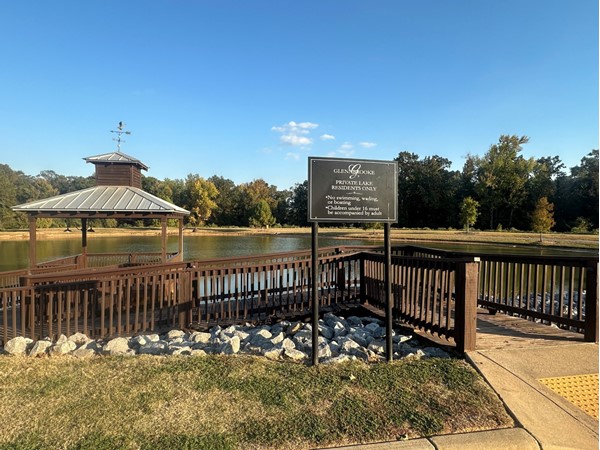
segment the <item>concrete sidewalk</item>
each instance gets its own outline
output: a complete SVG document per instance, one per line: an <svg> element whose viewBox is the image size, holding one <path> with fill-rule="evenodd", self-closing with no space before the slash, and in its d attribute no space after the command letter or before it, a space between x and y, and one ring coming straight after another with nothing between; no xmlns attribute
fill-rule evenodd
<svg viewBox="0 0 600 450"><path fill-rule="evenodd" d="M598 344L588 343L574 343L567 345L505 349L477 350L468 354L467 358L485 378L498 394L518 423L528 431L537 441L543 450L558 449L597 450L599 446L598 421L564 398L542 384L539 380L545 378L598 374L598 365L599 349Z"/></svg>

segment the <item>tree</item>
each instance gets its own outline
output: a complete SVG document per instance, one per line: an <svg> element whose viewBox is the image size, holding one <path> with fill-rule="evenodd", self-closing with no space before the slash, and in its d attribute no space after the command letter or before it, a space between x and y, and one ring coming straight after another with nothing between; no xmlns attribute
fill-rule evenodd
<svg viewBox="0 0 600 450"><path fill-rule="evenodd" d="M527 195L526 187L535 163L533 158L526 159L519 154L522 150L522 145L528 143L529 139L527 136L501 135L498 143L491 146L483 158L475 158L476 172L476 189L479 197L489 216L489 229L495 229L497 224L504 220L508 227L513 227L514 212L522 205Z"/></svg>
<svg viewBox="0 0 600 450"><path fill-rule="evenodd" d="M464 198L460 206L460 220L462 225L466 228L466 232L468 233L471 225L472 227L475 223L479 214L479 202L478 202L469 196Z"/></svg>
<svg viewBox="0 0 600 450"><path fill-rule="evenodd" d="M292 190L292 193L289 201L290 207L290 211L289 218L290 224L297 226L306 226L309 224L308 219L308 181L306 180L302 183L297 183Z"/></svg>
<svg viewBox="0 0 600 450"><path fill-rule="evenodd" d="M218 191L213 183L197 175L190 174L186 180L187 202L186 206L190 212L189 221L191 225L195 227L206 223L212 212L217 206L214 200L218 195Z"/></svg>
<svg viewBox="0 0 600 450"><path fill-rule="evenodd" d="M268 228L275 224L275 218L272 216L271 209L268 204L265 200L260 200L256 205L252 214L249 220L249 226L254 227Z"/></svg>
<svg viewBox="0 0 600 450"><path fill-rule="evenodd" d="M540 233L540 242L542 242L542 233L550 231L555 224L554 217L553 218L554 205L548 202L548 199L545 197L541 197L538 201L535 209L532 215L532 231Z"/></svg>

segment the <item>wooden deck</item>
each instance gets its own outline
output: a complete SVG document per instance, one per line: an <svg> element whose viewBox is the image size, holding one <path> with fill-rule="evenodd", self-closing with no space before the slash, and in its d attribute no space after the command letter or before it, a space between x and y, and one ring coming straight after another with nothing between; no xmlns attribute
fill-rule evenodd
<svg viewBox="0 0 600 450"><path fill-rule="evenodd" d="M510 349L565 345L577 342L584 342L584 335L533 321L498 313L494 315L489 314L486 309L478 309L477 323L476 350Z"/></svg>

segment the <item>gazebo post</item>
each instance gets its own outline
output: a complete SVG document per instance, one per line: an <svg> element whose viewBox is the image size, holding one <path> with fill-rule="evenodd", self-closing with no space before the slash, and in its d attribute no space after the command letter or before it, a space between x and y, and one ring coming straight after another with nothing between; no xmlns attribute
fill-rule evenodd
<svg viewBox="0 0 600 450"><path fill-rule="evenodd" d="M179 217L179 233L178 248L179 260L183 262L183 217Z"/></svg>
<svg viewBox="0 0 600 450"><path fill-rule="evenodd" d="M34 215L30 215L29 218L29 274L31 274L31 270L35 268L37 264L36 249L37 245L36 240L36 233L37 229L36 218Z"/></svg>
<svg viewBox="0 0 600 450"><path fill-rule="evenodd" d="M87 268L87 218L83 218L81 219L82 229L82 258L81 265L78 264L78 268Z"/></svg>
<svg viewBox="0 0 600 450"><path fill-rule="evenodd" d="M167 257L166 255L167 253L167 217L165 216L161 218L161 226L162 230L161 237L161 248L162 262L164 265L167 261Z"/></svg>

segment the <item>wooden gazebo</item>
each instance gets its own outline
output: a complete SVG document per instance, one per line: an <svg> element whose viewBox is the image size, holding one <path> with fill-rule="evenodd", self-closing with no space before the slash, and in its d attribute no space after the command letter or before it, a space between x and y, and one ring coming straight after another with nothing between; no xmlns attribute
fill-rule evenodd
<svg viewBox="0 0 600 450"><path fill-rule="evenodd" d="M37 266L36 247L37 218L65 218L81 220L82 240L82 253L83 267L87 267L87 253L88 219L160 219L162 231L161 236L161 262L167 262L167 219L178 219L179 226L178 260L182 260L183 250L183 216L190 215L188 211L142 190L142 170L148 170L147 166L137 159L118 151L84 158L85 161L95 165L95 174L97 186L12 207L13 211L24 212L29 216L29 268L33 269Z"/></svg>

